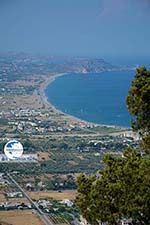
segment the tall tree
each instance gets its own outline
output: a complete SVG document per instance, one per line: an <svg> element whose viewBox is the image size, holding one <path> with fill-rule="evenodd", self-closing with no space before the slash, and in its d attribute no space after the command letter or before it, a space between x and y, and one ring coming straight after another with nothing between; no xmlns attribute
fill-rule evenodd
<svg viewBox="0 0 150 225"><path fill-rule="evenodd" d="M150 152L150 71L145 68L146 67L142 67L137 69L135 77L133 81L132 82L127 98L127 103L128 109L131 114L133 117L132 125L133 129L134 130L139 132L143 139L141 143L141 146L148 152Z"/></svg>
<svg viewBox="0 0 150 225"><path fill-rule="evenodd" d="M78 194L76 202L80 209L82 215L90 224L95 225L102 223L106 223L108 225L119 225L123 219L129 219L132 225L146 225L150 224L150 156L146 155L142 156L132 149L130 148L124 152L123 157L119 158L114 158L109 155L105 155L104 161L105 167L99 174L99 176L90 176L80 175L77 180ZM150 149L150 77L150 71L143 67L136 70L136 74L128 94L127 101L128 108L133 117L133 129L139 132L143 138L141 146L146 149Z"/></svg>
<svg viewBox="0 0 150 225"><path fill-rule="evenodd" d="M104 158L105 168L100 173L100 178L82 175L79 176L77 180L78 191L78 195L76 199L76 202L83 216L89 223L93 225L97 225L101 223L106 223L109 225L119 225L123 218L132 221L132 224L141 225L146 225L150 224L150 162L150 158L143 157L132 149L128 149L128 150L124 152L124 158L114 158L108 155Z"/></svg>

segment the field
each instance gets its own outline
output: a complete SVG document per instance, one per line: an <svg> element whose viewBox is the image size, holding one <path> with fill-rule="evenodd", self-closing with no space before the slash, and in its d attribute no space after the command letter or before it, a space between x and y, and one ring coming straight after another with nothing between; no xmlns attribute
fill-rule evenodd
<svg viewBox="0 0 150 225"><path fill-rule="evenodd" d="M65 225L69 225L69 224L62 215L57 215L53 213L51 213L50 216L50 218L53 223L59 225L57 224L62 225L62 224Z"/></svg>
<svg viewBox="0 0 150 225"><path fill-rule="evenodd" d="M8 198L3 194L5 193L0 192L0 203L3 203L10 202L14 204L17 203L26 203L29 201L25 198Z"/></svg>
<svg viewBox="0 0 150 225"><path fill-rule="evenodd" d="M27 211L21 211L15 210L17 211L4 211L0 212L0 224L4 225L8 224L6 225L44 225L42 221L38 218L38 216L31 211L25 210Z"/></svg>
<svg viewBox="0 0 150 225"><path fill-rule="evenodd" d="M0 193L0 202L6 202L6 199L3 193Z"/></svg>
<svg viewBox="0 0 150 225"><path fill-rule="evenodd" d="M47 152L37 152L39 161L42 161L49 160L49 155L51 155Z"/></svg>
<svg viewBox="0 0 150 225"><path fill-rule="evenodd" d="M32 199L38 200L39 199L47 199L52 198L56 200L60 200L67 199L74 200L76 196L76 191L65 191L61 192L55 191L49 191L47 192L30 192L28 193Z"/></svg>

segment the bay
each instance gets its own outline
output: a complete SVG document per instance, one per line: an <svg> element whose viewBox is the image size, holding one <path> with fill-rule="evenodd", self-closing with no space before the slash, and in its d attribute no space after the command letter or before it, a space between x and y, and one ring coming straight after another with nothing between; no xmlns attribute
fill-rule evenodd
<svg viewBox="0 0 150 225"><path fill-rule="evenodd" d="M126 97L133 78L135 73L134 71L119 71L117 72L105 72L97 74L98 73L82 74L69 74L59 77L47 87L46 92L49 101L58 109L66 113L87 121L102 124L119 126L130 127L131 118L128 112L126 105Z"/></svg>

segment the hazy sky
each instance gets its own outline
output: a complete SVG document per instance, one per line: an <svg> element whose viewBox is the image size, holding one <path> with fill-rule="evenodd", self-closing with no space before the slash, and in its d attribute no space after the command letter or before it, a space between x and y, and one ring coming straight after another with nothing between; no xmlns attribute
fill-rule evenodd
<svg viewBox="0 0 150 225"><path fill-rule="evenodd" d="M136 57L140 56L144 57L150 55L150 0L0 0L0 51L19 51L38 53L48 53L52 55L78 56L111 57L124 57L131 56Z"/></svg>

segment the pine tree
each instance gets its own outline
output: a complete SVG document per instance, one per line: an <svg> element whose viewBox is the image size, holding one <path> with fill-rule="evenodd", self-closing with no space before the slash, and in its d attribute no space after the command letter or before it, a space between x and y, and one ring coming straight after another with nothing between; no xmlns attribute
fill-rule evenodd
<svg viewBox="0 0 150 225"><path fill-rule="evenodd" d="M150 158L149 153L143 156L130 148L124 151L123 157L113 157L109 155L105 156L104 160L105 168L99 172L99 176L92 176L80 175L77 180L78 194L76 202L83 216L90 224L95 225L102 223L105 223L109 225L119 225L122 219L130 219L133 225L146 225L150 224ZM128 108L133 117L133 129L141 134L142 138L141 146L148 152L150 152L150 80L150 72L144 67L137 69L135 77L133 81L127 97L127 102Z"/></svg>

